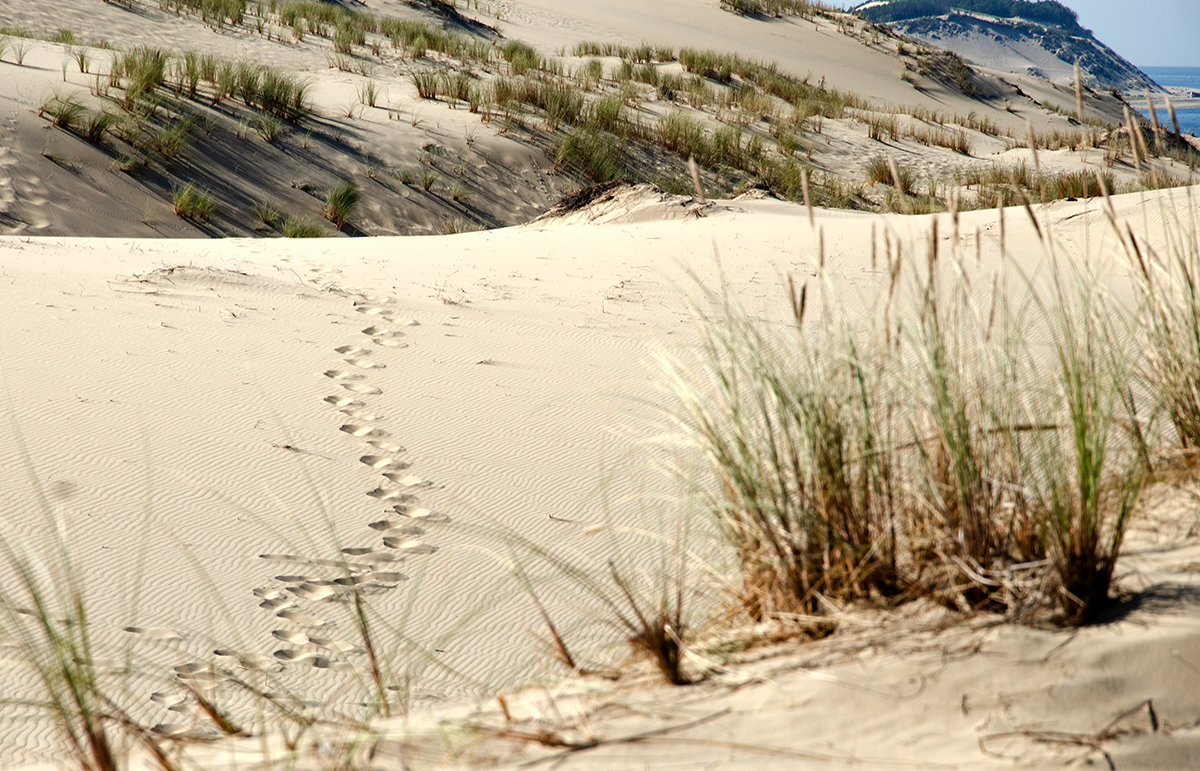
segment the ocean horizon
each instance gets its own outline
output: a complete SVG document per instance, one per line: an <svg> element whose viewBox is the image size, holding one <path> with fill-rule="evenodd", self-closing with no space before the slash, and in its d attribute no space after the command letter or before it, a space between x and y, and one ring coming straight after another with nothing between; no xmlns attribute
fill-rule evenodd
<svg viewBox="0 0 1200 771"><path fill-rule="evenodd" d="M1162 87L1181 87L1190 88L1200 91L1200 67L1188 67L1171 66L1167 67L1140 67L1142 71ZM1182 132L1200 136L1200 107L1184 108L1177 107L1175 111ZM1156 110L1159 121L1165 125L1170 126L1170 118L1164 107ZM1142 106L1137 109L1144 116L1149 117L1149 111ZM1138 100L1131 97L1130 101L1136 104Z"/></svg>

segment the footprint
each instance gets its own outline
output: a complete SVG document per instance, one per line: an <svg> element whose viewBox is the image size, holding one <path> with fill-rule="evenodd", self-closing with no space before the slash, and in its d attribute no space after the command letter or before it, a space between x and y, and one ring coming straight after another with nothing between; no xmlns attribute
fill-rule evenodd
<svg viewBox="0 0 1200 771"><path fill-rule="evenodd" d="M385 440L373 438L367 438L366 443L384 452L395 453L405 452L405 448L401 445Z"/></svg>
<svg viewBox="0 0 1200 771"><path fill-rule="evenodd" d="M372 578L370 573L362 573L360 574L341 577L333 580L333 584L344 587L351 587L372 582Z"/></svg>
<svg viewBox="0 0 1200 771"><path fill-rule="evenodd" d="M426 508L418 508L409 510L405 512L399 511L399 507L395 507L398 513L404 514L412 519L430 523L436 522L441 523L449 522L450 518L446 515Z"/></svg>
<svg viewBox="0 0 1200 771"><path fill-rule="evenodd" d="M409 577L405 574L393 571L381 571L373 574L374 580L382 584L394 584L399 582L408 580Z"/></svg>
<svg viewBox="0 0 1200 771"><path fill-rule="evenodd" d="M183 641L183 636L173 630L161 628L126 627L122 630L129 633L138 634L153 639L165 641Z"/></svg>
<svg viewBox="0 0 1200 771"><path fill-rule="evenodd" d="M397 563L401 563L405 561L405 557L382 551L376 551L370 554L360 557L359 561L371 569L377 564Z"/></svg>
<svg viewBox="0 0 1200 771"><path fill-rule="evenodd" d="M352 556L365 556L374 553L374 549L367 547L362 548L356 547L351 547L340 550L345 554Z"/></svg>
<svg viewBox="0 0 1200 771"><path fill-rule="evenodd" d="M358 420L373 421L378 418L375 414L352 408L345 408L340 410L340 412Z"/></svg>
<svg viewBox="0 0 1200 771"><path fill-rule="evenodd" d="M238 659L239 663L247 669L261 670L271 668L274 664L271 658L255 652L243 652L234 650L222 649L213 650L214 655L225 657L230 657Z"/></svg>
<svg viewBox="0 0 1200 771"><path fill-rule="evenodd" d="M276 638L297 646L307 644L310 638L304 633L288 630L273 630L272 635Z"/></svg>
<svg viewBox="0 0 1200 771"><path fill-rule="evenodd" d="M159 723L152 726L151 731L166 736L173 737L180 736L186 733L194 723L188 722L183 723Z"/></svg>
<svg viewBox="0 0 1200 771"><path fill-rule="evenodd" d="M154 692L149 696L150 700L168 707L177 705L187 700L187 696L179 693L161 692Z"/></svg>
<svg viewBox="0 0 1200 771"><path fill-rule="evenodd" d="M276 600L286 597L280 590L268 588L257 588L252 591L254 595L266 600Z"/></svg>
<svg viewBox="0 0 1200 771"><path fill-rule="evenodd" d="M356 311L369 315L378 315L389 316L394 312L393 309L383 307L376 305L363 304L356 307Z"/></svg>
<svg viewBox="0 0 1200 771"><path fill-rule="evenodd" d="M334 351L344 355L365 355L371 353L371 349L356 345L344 345L335 348Z"/></svg>
<svg viewBox="0 0 1200 771"><path fill-rule="evenodd" d="M308 563L309 559L305 557L294 555L278 553L259 554L260 559L272 561L294 562L301 563ZM267 595L258 595L265 597Z"/></svg>
<svg viewBox="0 0 1200 771"><path fill-rule="evenodd" d="M408 343L403 342L389 338L376 338L372 340L379 345L387 347L400 348L408 347Z"/></svg>
<svg viewBox="0 0 1200 771"><path fill-rule="evenodd" d="M367 495L374 498L384 501L393 501L407 496L402 490L381 485L368 492Z"/></svg>
<svg viewBox="0 0 1200 771"><path fill-rule="evenodd" d="M370 395L374 395L383 394L382 390L377 387L368 385L363 383L353 382L345 382L341 385L346 389L358 393Z"/></svg>
<svg viewBox="0 0 1200 771"><path fill-rule="evenodd" d="M361 654L362 650L353 644L343 640L315 637L310 638L311 643L325 649L341 653L347 653L352 652Z"/></svg>
<svg viewBox="0 0 1200 771"><path fill-rule="evenodd" d="M309 582L300 585L291 589L292 592L303 599L316 602L326 600L338 595L338 591L330 586Z"/></svg>
<svg viewBox="0 0 1200 771"><path fill-rule="evenodd" d="M362 380L366 378L366 375L361 373L355 373L343 370L326 370L323 374L327 377L337 380Z"/></svg>
<svg viewBox="0 0 1200 771"><path fill-rule="evenodd" d="M361 330L362 334L378 338L391 338L404 336L404 333L400 331L378 326L370 326ZM340 348L335 350L339 352L343 352ZM346 346L348 348L355 346ZM345 353L349 353L347 350Z"/></svg>
<svg viewBox="0 0 1200 771"><path fill-rule="evenodd" d="M366 293L361 295L362 299L354 301L356 306L364 304L390 304L395 302L394 298L388 295L383 295Z"/></svg>
<svg viewBox="0 0 1200 771"><path fill-rule="evenodd" d="M275 611L288 609L296 606L296 603L290 599L270 599L262 602L259 606L261 608Z"/></svg>
<svg viewBox="0 0 1200 771"><path fill-rule="evenodd" d="M277 617L284 618L302 626L318 627L327 625L329 623L314 616L299 612L288 610L277 613Z"/></svg>
<svg viewBox="0 0 1200 771"><path fill-rule="evenodd" d="M432 554L438 550L437 546L412 539L408 539L403 536L388 536L383 539L385 546L399 551L403 551L410 554Z"/></svg>
<svg viewBox="0 0 1200 771"><path fill-rule="evenodd" d="M391 469L404 469L408 468L410 464L395 459L390 456L384 455L365 455L360 457L360 461L374 469L390 468Z"/></svg>
<svg viewBox="0 0 1200 771"><path fill-rule="evenodd" d="M404 535L417 536L424 535L425 531L417 525L413 524L410 520L382 520L378 522L372 523L368 526L384 532L390 535Z"/></svg>
<svg viewBox="0 0 1200 771"><path fill-rule="evenodd" d="M368 527L378 531L384 532L398 529L409 525L409 520L389 520L385 519L369 523Z"/></svg>
<svg viewBox="0 0 1200 771"><path fill-rule="evenodd" d="M327 669L334 671L347 673L355 671L353 666L347 662L320 656L318 656L312 659L312 665L316 668Z"/></svg>
<svg viewBox="0 0 1200 771"><path fill-rule="evenodd" d="M418 476L397 471L398 472L385 472L381 475L400 486L407 487L413 487L427 485L429 484Z"/></svg>
<svg viewBox="0 0 1200 771"><path fill-rule="evenodd" d="M279 649L274 652L274 657L280 660L291 663L301 663L313 660L318 655L313 651L309 650Z"/></svg>
<svg viewBox="0 0 1200 771"><path fill-rule="evenodd" d="M380 369L387 368L385 364L375 362L369 359L361 358L348 358L344 360L353 366L354 366L364 369Z"/></svg>
<svg viewBox="0 0 1200 771"><path fill-rule="evenodd" d="M308 577L301 575L287 574L289 575L281 575L275 576L275 579L284 583L292 583L299 584L308 581Z"/></svg>
<svg viewBox="0 0 1200 771"><path fill-rule="evenodd" d="M350 396L338 395L332 395L324 398L324 401L338 407L366 407L365 403Z"/></svg>
<svg viewBox="0 0 1200 771"><path fill-rule="evenodd" d="M387 432L381 429L375 428L369 425L362 425L349 423L340 426L340 430L353 436L358 437L382 438L388 436Z"/></svg>

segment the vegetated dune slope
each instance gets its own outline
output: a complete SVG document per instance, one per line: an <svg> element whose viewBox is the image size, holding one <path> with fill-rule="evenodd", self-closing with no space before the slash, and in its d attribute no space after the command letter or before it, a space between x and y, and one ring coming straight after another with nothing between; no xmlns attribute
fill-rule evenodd
<svg viewBox="0 0 1200 771"><path fill-rule="evenodd" d="M427 24L428 35L452 33L475 53L453 56L375 31L338 53L331 27L299 32L270 11L219 25L145 1L89 5L49 0L12 3L5 20L19 30L65 42L13 38L0 60L3 146L0 224L8 233L158 237L279 236L289 218L329 236L339 231L321 222L326 191L345 180L360 187L363 203L341 231L350 235L425 234L511 225L528 220L580 185L624 174L680 192L691 188L686 159L700 154L702 183L714 194L730 194L758 184L785 198L799 199L799 169L808 166L818 202L865 209L889 207L888 186L866 173L868 160L890 154L917 176L934 207L945 207L949 181L980 170L1032 163L1022 145L1027 121L1055 147L1075 131L1055 168L1111 173L1114 185L1139 184L1141 168L1120 151L1120 137L1098 129L1072 130L1073 90L1034 78L970 71L932 49L917 49L851 16L746 18L704 3L555 5L531 3L486 5L456 11L417 2L376 2L366 7L380 18ZM263 112L237 85L222 96L204 79L189 97L178 59L167 65L166 82L143 97L129 94L129 78L109 75L118 52L98 46L148 47L243 67L267 64L305 85L310 112L292 123ZM636 66L629 56L572 56L584 40L631 46L646 42L677 55L683 48L708 49L776 66L814 96L793 106L734 76L725 81L667 58ZM714 149L702 152L660 128L675 113L702 126ZM175 211L174 192L188 185L212 195L216 209L203 217ZM1108 94L1087 94L1088 117L1114 124L1122 120L1122 105ZM534 43L541 66L518 76L511 42ZM619 100L617 124L601 122L593 102ZM421 98L413 76L426 74L439 83L437 98ZM546 110L554 88L569 94L566 118ZM1183 179L1188 166L1163 157L1155 171ZM717 127L739 138L735 152L715 148ZM114 117L88 138L93 119L106 113ZM505 84L524 90L516 97L498 95ZM596 137L614 159L597 158ZM602 77L584 74L594 60ZM879 120L892 127L877 135Z"/></svg>

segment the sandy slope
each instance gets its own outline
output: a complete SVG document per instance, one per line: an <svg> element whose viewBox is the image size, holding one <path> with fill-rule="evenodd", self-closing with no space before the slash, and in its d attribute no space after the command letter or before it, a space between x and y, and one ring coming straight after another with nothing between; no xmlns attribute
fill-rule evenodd
<svg viewBox="0 0 1200 771"><path fill-rule="evenodd" d="M379 609L438 661L412 656L416 701L438 703L527 677L546 666L527 630L539 626L532 608L509 575L504 534L553 544L600 568L612 542L583 534L596 524L652 526L673 486L653 467L657 376L651 360L657 345L684 354L696 338L687 303L698 296L690 271L711 287L720 279L715 254L732 289L746 306L776 317L785 310L781 275L815 276L815 239L802 208L771 201L695 202L641 194L562 221L449 237L273 243L252 240L174 241L15 238L0 239L4 431L0 499L13 527L34 545L46 539L37 489L68 528L69 542L88 577L95 635L107 646L166 663L211 661L214 648L239 652L246 662L293 659L282 677L319 698L338 698L341 661L336 640L353 641L353 630L325 580L339 573L323 563L347 546ZM849 301L874 294L884 277L870 266L872 225L922 253L927 220L821 212L828 270ZM1094 200L1048 205L1043 215L1061 242L1097 255L1107 227ZM1156 240L1162 217L1187 211L1184 198L1165 194L1117 198L1118 213ZM24 716L0 734L0 752L7 763L34 760L51 741L47 723ZM550 587L547 602L581 644L612 639L578 596ZM999 266L995 211L963 217L964 248L973 253L978 233L984 266ZM1007 214L1008 246L1028 270L1040 259L1033 232L1016 209ZM1111 633L1097 630L1080 637L1067 670L1091 673L1095 656L1124 668L1103 652ZM1085 714L1090 726L1149 694L1132 671L1129 682ZM884 707L850 702L828 730L838 753L859 752L852 714ZM889 682L922 676L904 656L881 659ZM1020 631L997 633L1001 652L1012 633L1049 651L1068 637ZM654 565L659 548L617 551L633 567ZM1153 614L1130 616L1128 629L1173 627ZM7 662L2 675L7 687L28 687L19 667ZM180 718L147 701L151 721L174 725ZM1179 727L1193 708L1186 698L1170 718ZM875 750L896 724L884 721L875 734ZM1165 678L1167 692L1184 681Z"/></svg>

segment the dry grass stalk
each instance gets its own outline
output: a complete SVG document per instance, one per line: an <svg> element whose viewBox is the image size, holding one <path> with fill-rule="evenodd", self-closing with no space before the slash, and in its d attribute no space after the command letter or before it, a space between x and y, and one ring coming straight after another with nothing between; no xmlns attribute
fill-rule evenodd
<svg viewBox="0 0 1200 771"><path fill-rule="evenodd" d="M1074 87L1076 99L1076 118L1082 126L1084 123L1084 109L1083 94L1081 78L1081 69L1077 60L1073 65L1074 79Z"/></svg>
<svg viewBox="0 0 1200 771"><path fill-rule="evenodd" d="M1182 138L1182 135L1173 104L1170 98L1166 97L1166 106L1174 128L1174 132L1177 138Z"/></svg>
<svg viewBox="0 0 1200 771"><path fill-rule="evenodd" d="M889 156L887 160L888 167L903 210L906 214L911 212L910 206L905 191L905 186L895 161L893 157Z"/></svg>
<svg viewBox="0 0 1200 771"><path fill-rule="evenodd" d="M1146 100L1148 111L1152 125L1156 148L1159 158L1165 154L1161 133L1161 129L1156 110L1151 97L1150 91L1146 90Z"/></svg>
<svg viewBox="0 0 1200 771"><path fill-rule="evenodd" d="M1139 145L1137 137L1135 135L1140 133L1137 128L1127 104L1123 109L1126 126L1128 133L1131 153L1135 170L1140 171L1139 150Z"/></svg>

